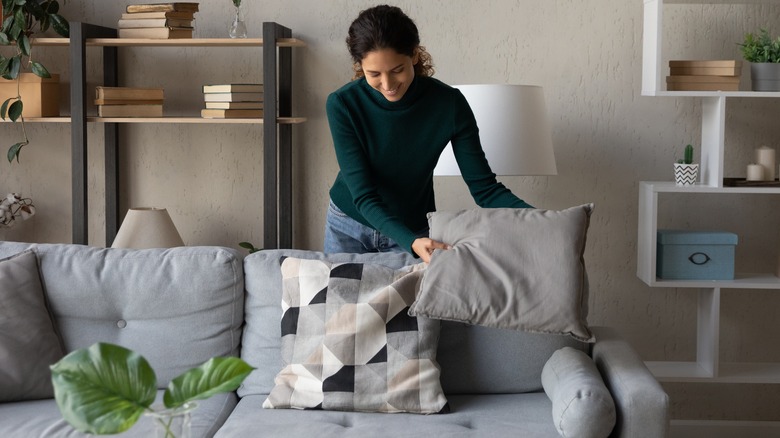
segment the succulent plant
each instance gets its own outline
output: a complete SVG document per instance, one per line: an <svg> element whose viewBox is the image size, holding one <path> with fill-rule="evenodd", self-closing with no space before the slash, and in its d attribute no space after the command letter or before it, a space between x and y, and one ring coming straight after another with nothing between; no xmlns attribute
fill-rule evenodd
<svg viewBox="0 0 780 438"><path fill-rule="evenodd" d="M694 149L692 144L687 144L684 150L684 157L683 159L679 159L678 158L677 163L682 164L693 164L693 157Z"/></svg>

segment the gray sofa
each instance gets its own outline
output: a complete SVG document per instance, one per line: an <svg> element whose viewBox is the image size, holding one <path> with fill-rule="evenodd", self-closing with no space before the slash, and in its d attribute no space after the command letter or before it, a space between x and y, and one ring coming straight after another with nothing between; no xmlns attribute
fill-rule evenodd
<svg viewBox="0 0 780 438"><path fill-rule="evenodd" d="M359 413L315 410L263 409L262 405L282 364L280 348L281 289L280 256L323 259L322 253L294 250L267 250L246 256L228 248L207 247L143 250L104 249L77 245L0 242L0 260L29 248L36 252L44 290L66 351L86 347L98 341L120 344L144 355L156 371L160 389L180 373L218 355L240 356L256 369L235 393L218 395L199 403L192 420L193 437L317 437L484 436L558 437L552 414L552 404L542 388L541 370L554 352L568 345L590 353L614 400L618 421L610 437L666 437L668 426L668 398L633 349L612 330L595 326L596 344L587 345L566 337L486 328L442 321L437 359L441 367L441 381L451 412L435 415ZM0 403L0 437L81 437L61 417L53 399ZM416 262L403 254L329 255L327 260L380 263L393 268ZM150 436L152 423L144 418L123 436Z"/></svg>

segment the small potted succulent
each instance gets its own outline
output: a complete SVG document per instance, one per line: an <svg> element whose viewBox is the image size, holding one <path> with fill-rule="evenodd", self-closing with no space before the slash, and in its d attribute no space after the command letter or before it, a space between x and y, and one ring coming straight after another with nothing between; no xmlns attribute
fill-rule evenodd
<svg viewBox="0 0 780 438"><path fill-rule="evenodd" d="M773 38L767 29L762 29L756 34L750 33L746 34L743 43L739 44L745 60L751 63L751 86L753 91L780 91L780 37Z"/></svg>
<svg viewBox="0 0 780 438"><path fill-rule="evenodd" d="M690 186L696 183L698 176L699 165L693 163L693 157L694 149L692 144L688 144L684 150L684 158L677 161L674 165L674 172L676 185L681 186Z"/></svg>

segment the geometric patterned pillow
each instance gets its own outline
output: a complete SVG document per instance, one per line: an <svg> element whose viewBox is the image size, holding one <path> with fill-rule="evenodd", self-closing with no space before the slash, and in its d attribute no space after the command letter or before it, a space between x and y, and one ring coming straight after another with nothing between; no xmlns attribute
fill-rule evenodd
<svg viewBox="0 0 780 438"><path fill-rule="evenodd" d="M439 333L439 321L411 316L407 313L419 287L425 267L422 263L396 270L375 264L345 263L335 264L324 261L289 258L282 259L281 267L283 280L282 319L281 323L283 368L275 377L275 386L264 403L263 408L286 408L373 412L440 413L447 403L440 384L440 368L435 359Z"/></svg>

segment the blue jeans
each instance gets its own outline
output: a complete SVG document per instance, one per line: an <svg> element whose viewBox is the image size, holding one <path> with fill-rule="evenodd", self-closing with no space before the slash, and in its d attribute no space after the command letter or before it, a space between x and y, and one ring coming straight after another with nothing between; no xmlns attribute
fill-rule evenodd
<svg viewBox="0 0 780 438"><path fill-rule="evenodd" d="M394 240L367 226L351 218L343 212L330 199L326 218L324 248L324 253L358 253L381 252L406 252Z"/></svg>

